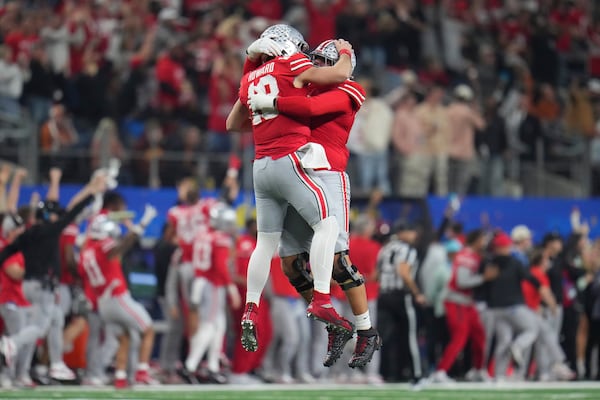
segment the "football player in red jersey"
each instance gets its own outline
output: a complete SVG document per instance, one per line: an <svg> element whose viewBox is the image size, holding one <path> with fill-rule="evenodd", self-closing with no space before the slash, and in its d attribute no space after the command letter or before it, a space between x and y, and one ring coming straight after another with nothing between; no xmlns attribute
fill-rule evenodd
<svg viewBox="0 0 600 400"><path fill-rule="evenodd" d="M94 294L98 299L98 308L100 315L105 322L121 327L123 333L119 337L120 343L116 358L115 387L123 388L128 386L126 370L129 347L129 330L138 331L142 337L138 364L135 379L136 383L147 384L156 383L148 374L148 365L154 340L154 332L151 318L146 310L142 305L131 298L123 272L120 257L129 248L142 236L145 228L156 215L156 209L147 205L144 213L138 225L126 224L130 226L128 234L119 241L120 229L118 224L110 219L108 215L97 216L91 223L88 234L88 239L81 252L80 259L85 276L93 290Z"/></svg>
<svg viewBox="0 0 600 400"><path fill-rule="evenodd" d="M314 282L314 295L307 309L307 315L330 324L337 329L352 332L354 327L336 312L330 300L330 280L333 262L333 252L339 229L336 219L331 213L324 184L313 172L311 168L330 167L322 147L310 141L309 117L291 118L282 114L253 112L251 117L255 148L255 159L253 167L258 229L257 246L250 259L247 284L246 307L242 321L242 341L245 349L256 352L258 345L255 327L260 297L268 278L271 258L276 249L282 234L285 215L289 203L314 230L314 239L311 245L310 258ZM335 66L319 69L313 67L311 61L303 53L308 47L301 34L292 27L285 25L275 25L266 29L261 35L261 39L275 42L281 46L281 56L268 59L261 57L263 64L245 75L241 80L240 99L230 114L228 121L228 129L241 128L241 121L250 113L247 104L250 96L256 93L279 95L283 97L295 95L306 96L307 90L303 84L308 81L323 84L343 83L351 74L350 44L342 40L335 42L344 55Z"/></svg>
<svg viewBox="0 0 600 400"><path fill-rule="evenodd" d="M336 243L333 270L333 278L345 292L355 317L358 338L353 356L349 364L352 367L362 367L371 360L373 354L381 345L381 339L371 323L363 277L348 256L349 244L349 222L350 188L348 177L345 171L348 162L349 154L346 144L355 116L365 99L364 89L356 82L349 79L340 84L323 86L310 85L309 96L278 96L274 94L257 93L250 96L250 105L253 111L288 115L295 118L311 117L312 142L322 144L332 169L319 169L314 172L325 184L329 196L330 206L339 223L339 235ZM289 208L286 217L280 250L284 270L290 281L308 302L312 297L313 287L312 278L306 271L305 265L306 259L305 254L310 248L312 231L293 208ZM324 362L324 366L331 366L340 356L347 341L352 338L352 333L329 328L328 352ZM319 45L311 54L315 65L322 67L335 64L341 56L332 40L327 40ZM351 61L355 64L354 54Z"/></svg>
<svg viewBox="0 0 600 400"><path fill-rule="evenodd" d="M215 383L225 383L226 379L219 371L219 363L222 350L226 327L227 297L233 308L241 308L241 298L236 286L232 282L229 271L229 263L234 244L233 236L236 230L236 212L221 202L213 206L210 211L210 224L208 232L200 232L194 241L193 254L193 263L195 276L190 297L192 307L199 315L201 323L190 339L190 348L185 364L185 375L190 383L195 382L194 374L201 359L207 353L209 379Z"/></svg>

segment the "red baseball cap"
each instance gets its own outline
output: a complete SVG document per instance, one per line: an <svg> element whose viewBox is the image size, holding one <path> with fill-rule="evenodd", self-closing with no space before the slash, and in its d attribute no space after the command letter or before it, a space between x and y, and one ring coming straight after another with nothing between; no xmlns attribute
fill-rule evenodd
<svg viewBox="0 0 600 400"><path fill-rule="evenodd" d="M500 232L496 234L492 240L492 245L494 248L507 247L512 246L513 242L509 235L504 232Z"/></svg>

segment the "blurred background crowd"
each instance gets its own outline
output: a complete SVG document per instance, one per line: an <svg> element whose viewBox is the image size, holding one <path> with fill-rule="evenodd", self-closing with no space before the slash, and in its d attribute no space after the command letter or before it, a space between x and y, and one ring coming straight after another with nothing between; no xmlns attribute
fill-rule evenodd
<svg viewBox="0 0 600 400"><path fill-rule="evenodd" d="M269 24L282 20L300 29L312 47L327 38L342 37L352 42L359 61L354 76L366 87L370 98L359 115L350 143L352 154L350 169L357 196L379 187L385 194L416 195L453 192L492 195L597 195L598 184L600 99L600 29L598 4L588 0L426 0L310 0L20 1L5 1L0 11L0 125L1 156L28 166L32 181L39 181L37 172L55 164L65 170L65 181L80 182L110 157L122 159L124 183L153 187L172 186L180 176L196 174L208 188L218 186L232 153L249 165L252 156L250 135L225 133L225 117L236 99L245 48ZM248 173L243 188L251 188Z"/></svg>

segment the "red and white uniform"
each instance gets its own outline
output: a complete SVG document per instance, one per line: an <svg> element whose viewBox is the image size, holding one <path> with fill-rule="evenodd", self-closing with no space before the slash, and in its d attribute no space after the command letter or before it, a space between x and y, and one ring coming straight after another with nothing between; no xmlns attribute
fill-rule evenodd
<svg viewBox="0 0 600 400"><path fill-rule="evenodd" d="M116 324L128 329L134 329L143 333L151 325L152 321L148 313L142 305L131 298L127 286L127 282L123 274L121 261L119 257L109 258L109 252L117 246L117 242L112 237L102 240L88 240L82 249L80 257L81 268L85 274L84 281L87 280L97 301L98 310L101 317L105 322Z"/></svg>
<svg viewBox="0 0 600 400"><path fill-rule="evenodd" d="M15 280L8 276L6 272L6 268L11 265L17 265L24 270L25 266L25 262L22 253L18 252L10 257L4 262L0 271L0 304L11 303L19 307L27 307L31 305L29 301L25 297L22 288L22 280Z"/></svg>
<svg viewBox="0 0 600 400"><path fill-rule="evenodd" d="M279 97L277 101L277 107L280 113L296 117L311 116L311 141L321 144L325 150L333 171L345 172L349 156L349 152L346 145L356 114L365 100L365 92L361 85L351 80L346 80L343 84L324 87L315 87L310 90L309 97L294 96L290 97Z"/></svg>
<svg viewBox="0 0 600 400"><path fill-rule="evenodd" d="M81 263L83 270L95 296L100 297L104 295L111 296L119 296L127 291L127 284L122 269L121 260L118 258L111 258L107 255L117 244L115 240L111 238L101 240L88 240L81 250Z"/></svg>
<svg viewBox="0 0 600 400"><path fill-rule="evenodd" d="M252 119L255 148L255 158L271 157L277 159L294 152L309 141L310 134L309 117L305 115L298 118L293 118L280 113L263 113L254 115ZM294 78L306 70L312 68L312 64L309 58L300 52L289 57L278 57L264 64L243 76L240 84L239 97L242 104L248 104L249 93L259 93L276 95L281 97L292 96L305 96L308 92L306 88L298 89L293 86Z"/></svg>
<svg viewBox="0 0 600 400"><path fill-rule="evenodd" d="M174 229L177 243L182 252L180 262L183 263L191 263L193 259L193 241L200 232L204 232L208 230L208 219L210 208L218 201L215 199L202 199L192 205L183 204L172 207L168 212L167 219Z"/></svg>
<svg viewBox="0 0 600 400"><path fill-rule="evenodd" d="M470 338L472 347L473 367L479 370L483 368L484 364L485 342L486 338L484 329L477 310L473 302L473 288L460 288L458 276L466 271L471 277L478 275L481 258L479 254L469 247L465 247L456 254L452 267L452 272L449 284L449 293L445 302L446 318L451 338L439 362L437 369L447 372L451 367Z"/></svg>
<svg viewBox="0 0 600 400"><path fill-rule="evenodd" d="M356 114L365 100L365 91L359 84L348 79L342 84L325 87L313 88L310 92L311 96L277 97L277 107L280 113L297 118L303 115L311 116L311 136L310 141L322 145L332 169L315 170L315 175L319 177L327 189L329 210L337 219L339 226L339 233L335 248L335 252L345 251L349 249L349 223L350 189L349 178L345 171L348 162L349 152L346 146L350 130L354 122ZM280 256L287 256L298 253L298 249L288 247L288 243L296 243L297 238L302 238L299 243L310 243L308 238L312 237L312 230L302 224L298 217L288 215L282 240ZM289 239L286 231L290 233L294 239ZM307 247L301 251L310 251ZM302 231L297 226L304 226Z"/></svg>
<svg viewBox="0 0 600 400"><path fill-rule="evenodd" d="M231 251L233 247L233 240L230 235L217 231L212 230L205 233L201 233L194 242L194 253L193 264L196 277L206 279L215 286L219 287L223 287L232 283L228 265L230 260Z"/></svg>

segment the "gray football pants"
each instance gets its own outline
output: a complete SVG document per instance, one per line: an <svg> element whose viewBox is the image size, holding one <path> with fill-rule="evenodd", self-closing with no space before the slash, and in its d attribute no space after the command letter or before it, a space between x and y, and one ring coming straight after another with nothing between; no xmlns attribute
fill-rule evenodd
<svg viewBox="0 0 600 400"><path fill-rule="evenodd" d="M41 335L41 329L32 322L33 307L19 307L12 303L0 304L0 315L3 319L6 332L14 342L17 347L17 357L16 362L11 370L11 375L19 378L29 376L29 370L34 354L36 341Z"/></svg>
<svg viewBox="0 0 600 400"><path fill-rule="evenodd" d="M42 337L46 336L50 363L53 364L63 362L63 339L64 317L62 310L56 302L56 296L54 291L43 287L40 281L36 280L25 280L22 285L24 294L27 299L34 307L34 320L41 330Z"/></svg>
<svg viewBox="0 0 600 400"><path fill-rule="evenodd" d="M510 346L515 346L525 354L531 347L539 335L540 327L535 313L524 305L493 309L495 323L496 343L495 357L496 361L496 377L504 376L511 358ZM512 338L516 332L516 338Z"/></svg>

